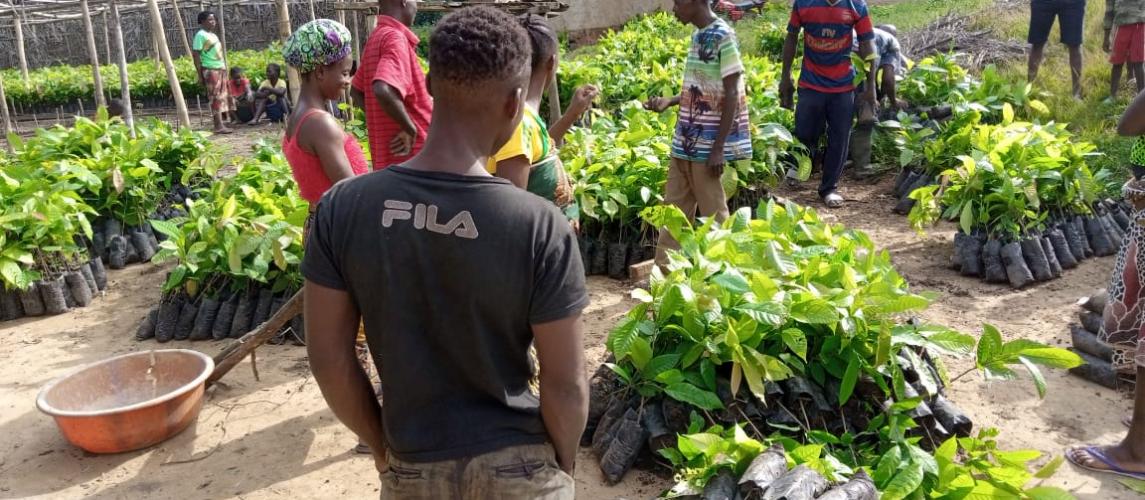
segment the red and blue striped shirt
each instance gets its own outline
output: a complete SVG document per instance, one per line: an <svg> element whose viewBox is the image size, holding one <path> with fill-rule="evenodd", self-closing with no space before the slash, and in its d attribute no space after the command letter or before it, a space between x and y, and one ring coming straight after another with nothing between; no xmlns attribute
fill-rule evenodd
<svg viewBox="0 0 1145 500"><path fill-rule="evenodd" d="M854 33L862 43L873 38L873 30L865 0L837 0L833 3L828 0L794 0L788 28L790 33L798 33L802 29L804 36L804 53L799 87L826 93L840 93L853 91L855 71L850 60Z"/></svg>

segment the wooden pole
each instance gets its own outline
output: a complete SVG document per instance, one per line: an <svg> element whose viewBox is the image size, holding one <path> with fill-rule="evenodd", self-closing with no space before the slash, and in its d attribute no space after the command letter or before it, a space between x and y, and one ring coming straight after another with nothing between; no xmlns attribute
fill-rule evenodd
<svg viewBox="0 0 1145 500"><path fill-rule="evenodd" d="M352 48L353 56L355 60L360 60L360 51L359 47L361 47L364 41L361 36L360 31L360 26L359 15L357 11L353 11L351 14L352 18L352 33L354 38L354 42Z"/></svg>
<svg viewBox="0 0 1145 500"><path fill-rule="evenodd" d="M172 94L176 107L179 122L181 126L191 128L191 123L183 94L169 50L166 39L162 34L164 29L157 0L147 0L151 16L152 31L160 36L154 36L159 49L160 56L165 67Z"/></svg>
<svg viewBox="0 0 1145 500"><path fill-rule="evenodd" d="M94 99L96 106L105 106L106 104L103 92L103 85L102 78L100 74L100 65L89 8L87 0L81 0L81 6L82 18L89 55L93 69Z"/></svg>
<svg viewBox="0 0 1145 500"><path fill-rule="evenodd" d="M186 56L190 57L192 53L192 48L188 37L188 33L183 18L182 13L176 0L170 0L176 22L176 24L180 34L180 39L184 48Z"/></svg>
<svg viewBox="0 0 1145 500"><path fill-rule="evenodd" d="M105 51L105 65L113 65L110 36L110 30L107 12L106 10L101 13L101 17L103 28Z"/></svg>
<svg viewBox="0 0 1145 500"><path fill-rule="evenodd" d="M4 91L4 87L2 79L0 77L0 105L0 117L3 121L3 128L5 135L5 141L8 151L12 152L12 145L7 139L12 132L12 128L7 101Z"/></svg>
<svg viewBox="0 0 1145 500"><path fill-rule="evenodd" d="M121 99L123 107L123 120L128 126L132 137L135 137L135 132L132 101L130 91L130 85L122 27L119 11L115 0L108 0L112 19L114 26L112 30L117 52L117 61L121 86Z"/></svg>
<svg viewBox="0 0 1145 500"><path fill-rule="evenodd" d="M549 123L555 123L562 117L562 112L559 91L558 79L554 78L548 89L548 99L550 115L550 119Z"/></svg>
<svg viewBox="0 0 1145 500"><path fill-rule="evenodd" d="M220 42L222 46L224 65L228 67L230 65L226 63L227 43L225 21L225 14L224 9L225 5L223 0L219 0L217 18L217 24L219 31Z"/></svg>
<svg viewBox="0 0 1145 500"><path fill-rule="evenodd" d="M26 85L30 83L29 70L26 55L23 28L23 21L22 16L13 6L13 19L15 30L16 46L19 65L23 82Z"/></svg>
<svg viewBox="0 0 1145 500"><path fill-rule="evenodd" d="M310 20L313 21L316 19L316 11L315 4L314 0L308 0L309 12L310 16Z"/></svg>
<svg viewBox="0 0 1145 500"><path fill-rule="evenodd" d="M291 26L288 5L286 0L276 0L276 4L278 9L278 28L280 38L284 43L291 33ZM291 97L291 102L298 103L300 88L300 76L296 68L287 64L287 81Z"/></svg>
<svg viewBox="0 0 1145 500"><path fill-rule="evenodd" d="M160 34L158 34L153 31L152 34L152 54L155 64L156 72L163 71L163 67L161 59L159 53L159 48L158 41Z"/></svg>

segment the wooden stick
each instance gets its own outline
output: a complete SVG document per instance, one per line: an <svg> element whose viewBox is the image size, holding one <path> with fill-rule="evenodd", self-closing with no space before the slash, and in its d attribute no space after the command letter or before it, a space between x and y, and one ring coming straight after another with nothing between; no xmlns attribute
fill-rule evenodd
<svg viewBox="0 0 1145 500"><path fill-rule="evenodd" d="M101 13L101 17L103 28L105 51L105 65L112 65L112 58L109 21L108 20L107 10L103 10Z"/></svg>
<svg viewBox="0 0 1145 500"><path fill-rule="evenodd" d="M192 53L192 49L182 15L182 13L178 5L177 0L170 0L176 22L177 27L179 31L181 40L185 50L185 54L189 57Z"/></svg>
<svg viewBox="0 0 1145 500"><path fill-rule="evenodd" d="M310 20L313 21L316 19L316 11L315 4L314 0L308 0L309 12L310 16Z"/></svg>
<svg viewBox="0 0 1145 500"><path fill-rule="evenodd" d="M225 17L224 4L223 0L219 0L217 16L217 23L219 30L219 35L223 53L224 64L226 64L227 44L225 21Z"/></svg>
<svg viewBox="0 0 1145 500"><path fill-rule="evenodd" d="M291 27L290 18L287 0L276 0L278 11L278 30L280 38L283 42L291 35ZM291 102L295 103L299 102L300 85L300 76L296 68L287 64L287 81L291 98Z"/></svg>
<svg viewBox="0 0 1145 500"><path fill-rule="evenodd" d="M22 15L15 10L13 6L13 18L15 29L15 41L20 70L23 82L27 85L30 81L29 70L26 55L23 28L23 20ZM20 7L23 8L23 3Z"/></svg>
<svg viewBox="0 0 1145 500"><path fill-rule="evenodd" d="M117 62L121 84L121 99L123 107L123 119L129 128L132 137L134 138L136 133L134 122L134 113L130 90L130 85L123 33L120 14L115 0L108 0L111 13L112 21L114 24L112 31L117 51Z"/></svg>
<svg viewBox="0 0 1145 500"><path fill-rule="evenodd" d="M208 387L223 377L248 355L253 353L255 349L274 337L288 321L302 313L303 307L303 290L299 290L290 300L264 323L230 344L214 357L215 369L205 383Z"/></svg>
<svg viewBox="0 0 1145 500"><path fill-rule="evenodd" d="M100 74L100 64L91 20L91 16L87 0L81 0L80 4L81 6L82 18L89 56L93 70L94 97L96 106L106 106L103 90L103 85L102 78Z"/></svg>
<svg viewBox="0 0 1145 500"><path fill-rule="evenodd" d="M0 101L3 105L0 108L0 118L3 122L3 127L5 135L5 141L8 151L12 152L12 145L7 139L12 132L12 127L3 84L2 78L0 78Z"/></svg>
<svg viewBox="0 0 1145 500"><path fill-rule="evenodd" d="M183 127L190 128L191 124L185 100L165 38L162 34L164 29L159 8L156 0L148 0L149 9L151 13L152 27L152 32L159 35L153 37L158 45L160 56L165 67L169 83L175 103L179 122Z"/></svg>
<svg viewBox="0 0 1145 500"><path fill-rule="evenodd" d="M562 113L558 82L555 76L548 89L550 119L549 123L552 124L556 123L561 118Z"/></svg>

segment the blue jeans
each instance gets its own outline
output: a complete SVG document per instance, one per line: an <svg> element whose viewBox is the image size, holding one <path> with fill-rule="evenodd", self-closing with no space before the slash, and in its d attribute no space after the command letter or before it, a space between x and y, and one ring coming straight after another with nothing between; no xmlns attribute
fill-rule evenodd
<svg viewBox="0 0 1145 500"><path fill-rule="evenodd" d="M798 92L795 115L795 137L808 148L813 158L818 152L820 139L825 131L827 135L827 148L824 156L822 180L817 194L822 197L836 190L848 149L854 115L855 101L855 92L827 93L801 88Z"/></svg>

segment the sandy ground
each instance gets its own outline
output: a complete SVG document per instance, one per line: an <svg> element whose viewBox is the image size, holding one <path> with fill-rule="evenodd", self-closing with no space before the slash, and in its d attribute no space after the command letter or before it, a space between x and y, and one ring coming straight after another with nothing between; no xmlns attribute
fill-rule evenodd
<svg viewBox="0 0 1145 500"><path fill-rule="evenodd" d="M356 439L332 417L308 371L303 347L266 346L257 350L260 380L255 380L247 359L211 391L196 425L172 439L145 451L106 456L90 455L67 444L50 419L36 410L33 403L40 385L76 367L120 353L155 348L154 342L137 343L132 336L143 315L158 299L164 270L159 266L139 265L110 273L111 289L91 306L56 317L21 320L0 324L0 411L0 498L50 497L55 498L180 498L375 497L379 488L370 459L349 452ZM870 233L875 242L890 251L898 268L916 288L941 292L941 298L922 316L976 334L982 321L993 323L1009 338L1023 337L1063 345L1068 341L1068 323L1075 318L1077 298L1105 284L1114 259L1090 260L1061 279L1019 292L963 278L946 268L953 228L940 226L921 238L909 228L904 218L890 214L889 179L876 186L852 182L844 191L849 205L826 216ZM1048 398L1039 400L1029 380L988 384L970 375L951 387L951 399L972 416L977 427L997 426L1003 430L1002 445L1011 448L1031 448L1056 456L1073 443L1112 443L1125 432L1118 419L1131 407L1127 397L1062 373L1048 373ZM590 372L603 358L606 333L631 305L626 284L594 277L590 281L592 304L586 315L588 368ZM618 486L605 486L594 459L582 452L577 481L579 499L652 498L670 482L647 472L633 471ZM1050 482L1087 499L1137 498L1111 478L1084 474L1066 464ZM223 342L173 342L164 346L196 349L213 356L222 348ZM812 190L779 193L810 203ZM965 360L948 360L951 373L959 373L969 366ZM243 153L242 140L228 137L235 154ZM274 136L266 127L240 136Z"/></svg>

